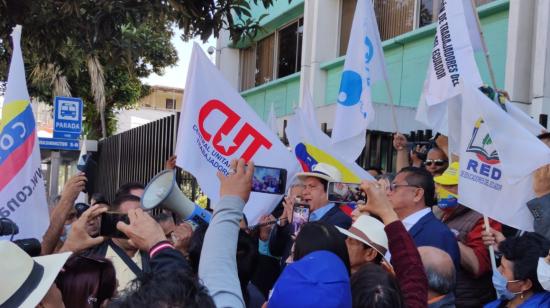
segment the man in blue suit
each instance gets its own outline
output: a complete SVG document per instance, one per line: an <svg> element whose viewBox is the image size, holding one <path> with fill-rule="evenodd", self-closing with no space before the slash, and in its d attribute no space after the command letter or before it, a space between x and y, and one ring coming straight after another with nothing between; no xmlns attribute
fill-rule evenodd
<svg viewBox="0 0 550 308"><path fill-rule="evenodd" d="M396 176L390 187L388 195L400 220L413 238L417 247L424 246L430 246L438 248L448 253L452 258L456 268L460 267L460 254L456 237L448 227L434 216L431 209L435 199L435 187L432 175L424 169L415 167L405 167Z"/></svg>

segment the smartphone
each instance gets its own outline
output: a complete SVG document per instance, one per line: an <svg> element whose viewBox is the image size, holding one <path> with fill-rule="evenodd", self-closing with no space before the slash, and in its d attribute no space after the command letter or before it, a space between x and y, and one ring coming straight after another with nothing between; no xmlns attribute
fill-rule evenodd
<svg viewBox="0 0 550 308"><path fill-rule="evenodd" d="M128 215L126 214L114 212L106 212L101 215L100 231L99 235L108 237L117 238L127 238L127 236L116 228L117 223L120 221L130 224L129 223Z"/></svg>
<svg viewBox="0 0 550 308"><path fill-rule="evenodd" d="M327 190L328 190L328 196L329 202L340 203L356 203L360 201L366 202L367 198L365 193L360 189L360 184L356 183L333 182L329 182Z"/></svg>
<svg viewBox="0 0 550 308"><path fill-rule="evenodd" d="M85 154L79 158L77 165L77 170L85 173L87 179L85 187L83 191L84 193L93 192L94 190L94 185L93 180L95 177L95 173L97 169L97 162L92 158L90 154Z"/></svg>
<svg viewBox="0 0 550 308"><path fill-rule="evenodd" d="M305 204L297 203L295 203L293 209L291 225L292 225L292 232L294 236L297 236L302 226L309 221L310 211L309 205Z"/></svg>
<svg viewBox="0 0 550 308"><path fill-rule="evenodd" d="M252 191L256 192L274 194L278 194L282 195L285 193L287 173L287 169L269 167L263 166L255 166L254 173L252 181Z"/></svg>

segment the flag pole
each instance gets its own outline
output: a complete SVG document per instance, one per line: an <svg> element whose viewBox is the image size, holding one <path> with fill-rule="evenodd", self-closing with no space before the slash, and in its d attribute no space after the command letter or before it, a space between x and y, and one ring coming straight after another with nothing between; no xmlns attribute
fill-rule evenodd
<svg viewBox="0 0 550 308"><path fill-rule="evenodd" d="M484 34L481 27L481 23L477 11L476 7L475 0L471 0L471 7L476 20L478 31L480 35L480 38L485 58L488 68L490 77L493 87L494 91L497 92L497 89L496 80L492 63L490 57L486 42L484 36Z"/></svg>
<svg viewBox="0 0 550 308"><path fill-rule="evenodd" d="M475 17L480 38L486 62L489 72L490 77L494 91L497 93L498 89L496 83L496 78L494 72L493 66L491 61L481 24L477 10L475 0L471 0L471 8ZM494 248L492 245L488 247L490 258L491 263L493 270L497 270ZM489 220L488 216L484 215L483 216L485 228L490 233L490 227Z"/></svg>

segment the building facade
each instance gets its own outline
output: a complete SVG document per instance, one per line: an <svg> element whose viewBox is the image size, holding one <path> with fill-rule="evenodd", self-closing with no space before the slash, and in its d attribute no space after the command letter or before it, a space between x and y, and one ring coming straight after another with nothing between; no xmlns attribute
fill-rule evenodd
<svg viewBox="0 0 550 308"><path fill-rule="evenodd" d="M180 88L175 88L160 86L151 86L151 90L150 94L140 100L137 107L132 109L118 111L117 118L117 129L116 134L123 132L174 114L180 111L183 101L183 96L184 90Z"/></svg>
<svg viewBox="0 0 550 308"><path fill-rule="evenodd" d="M269 10L251 3L253 17L269 14L262 21L264 31L252 41L246 41L235 44L229 41L227 33L222 33L217 44L216 63L224 75L240 93L261 118L266 119L273 103L278 119L279 133L282 137L286 121L300 101L305 85L311 89L320 125L327 133L331 132L342 70L354 13L357 0L291 0L277 0ZM547 63L549 25L546 17L550 11L550 1L539 0L525 1L515 0L471 0L476 4L484 36L491 58L498 88L508 90L512 100L537 119L550 111L549 86L545 80L550 67ZM396 108L399 130L404 133L428 129L424 125L414 120L418 103L426 75L435 33L434 21L440 8L440 0L373 0L384 51L392 94ZM359 161L364 167L372 165L392 170L394 154L391 148L391 132L395 131L391 119L391 111L385 86L382 82L373 86L373 96L376 118L369 128L367 136L367 147ZM490 85L489 71L484 55L478 54L477 60L483 80Z"/></svg>

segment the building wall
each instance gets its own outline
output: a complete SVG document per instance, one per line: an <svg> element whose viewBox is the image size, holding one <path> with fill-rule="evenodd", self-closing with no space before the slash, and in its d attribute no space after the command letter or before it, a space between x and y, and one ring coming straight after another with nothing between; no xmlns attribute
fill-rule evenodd
<svg viewBox="0 0 550 308"><path fill-rule="evenodd" d="M344 61L344 57L338 57L338 44L340 32L340 0L299 1L292 1L290 6L286 0L278 0L263 21L265 27L272 32L289 21L288 16L295 17L304 16L304 36L302 50L302 68L300 72L261 85L241 92L242 95L263 120L267 118L272 103L280 122L293 113L293 108L299 104L305 82L309 85L317 107L324 107L317 110L319 120L327 124L330 129ZM384 41L383 45L394 102L397 106L398 116L405 123L399 129L406 132L410 129L425 129L422 125L414 120L414 109L417 105L425 78L435 32L435 23ZM478 11L495 72L498 88L504 88L508 35L507 37L509 0L497 0L479 7ZM376 111L388 109L389 100L387 96L384 82L374 85L373 96ZM239 76L238 56L232 56L217 63L224 75ZM490 79L484 56L479 54L477 60L483 78L489 85ZM238 46L218 46L219 53L224 54L224 48L248 46L254 42L247 42ZM393 131L392 126L381 124L374 126L385 131ZM266 10L253 7L253 15L258 16Z"/></svg>
<svg viewBox="0 0 550 308"><path fill-rule="evenodd" d="M147 96L141 99L138 104L141 107L146 107L154 109L169 110L175 110L180 111L183 99L183 89L157 86L151 86L151 93ZM175 100L175 108L169 109L166 105L166 100L168 99Z"/></svg>

